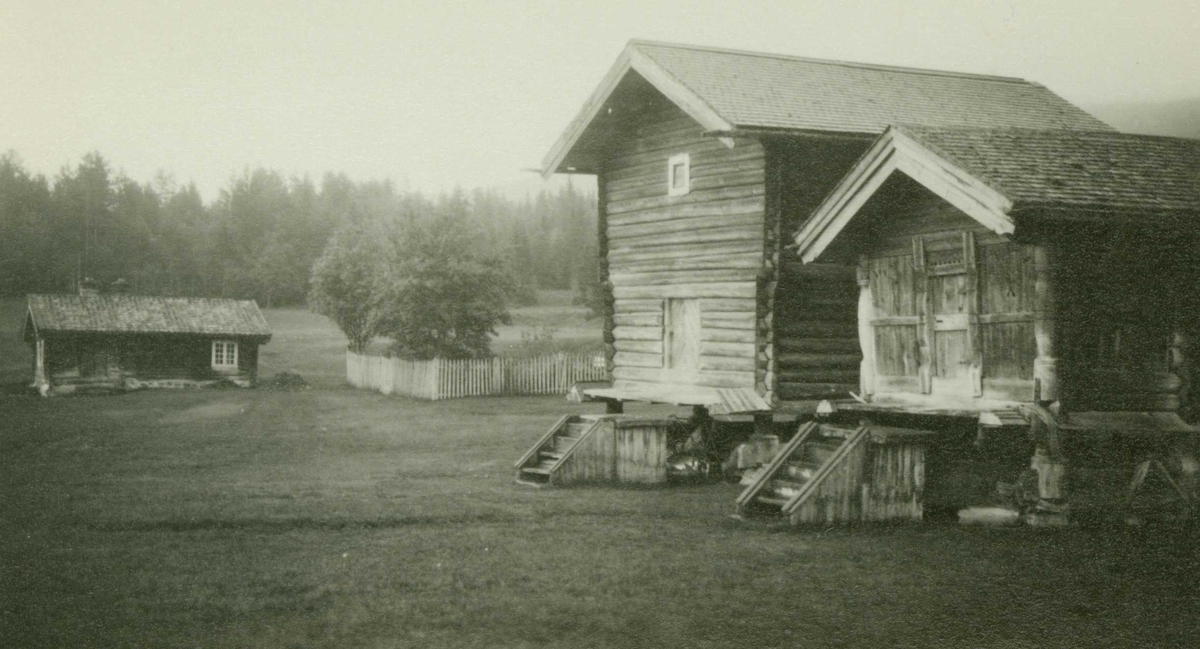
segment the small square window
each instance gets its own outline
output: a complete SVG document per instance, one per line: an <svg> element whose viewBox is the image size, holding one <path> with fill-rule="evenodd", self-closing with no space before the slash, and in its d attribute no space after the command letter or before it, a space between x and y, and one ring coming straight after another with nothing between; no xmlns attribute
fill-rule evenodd
<svg viewBox="0 0 1200 649"><path fill-rule="evenodd" d="M668 163L668 196L680 196L689 193L690 189L690 159L689 154L684 153L671 156Z"/></svg>
<svg viewBox="0 0 1200 649"><path fill-rule="evenodd" d="M212 367L218 369L236 369L238 364L238 344L234 341L213 341L212 346Z"/></svg>

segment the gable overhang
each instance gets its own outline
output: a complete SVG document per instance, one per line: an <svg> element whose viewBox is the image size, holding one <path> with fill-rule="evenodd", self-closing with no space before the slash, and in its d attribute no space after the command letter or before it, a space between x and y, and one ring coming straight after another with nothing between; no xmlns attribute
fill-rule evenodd
<svg viewBox="0 0 1200 649"><path fill-rule="evenodd" d="M896 127L889 127L874 143L804 224L795 236L795 245L802 261L808 263L817 260L890 176L898 172L905 174L989 229L1001 235L1012 235L1016 228L1010 213L1013 207L1011 200L950 160L925 146Z"/></svg>
<svg viewBox="0 0 1200 649"><path fill-rule="evenodd" d="M722 117L701 97L689 89L660 65L638 50L635 43L629 43L576 116L545 157L541 167L542 177L549 178L553 173L574 171L562 166L572 150L605 107L620 83L632 71L636 72L707 131L713 133L730 133L735 130L733 125ZM727 146L732 146L733 140L722 136L721 141Z"/></svg>

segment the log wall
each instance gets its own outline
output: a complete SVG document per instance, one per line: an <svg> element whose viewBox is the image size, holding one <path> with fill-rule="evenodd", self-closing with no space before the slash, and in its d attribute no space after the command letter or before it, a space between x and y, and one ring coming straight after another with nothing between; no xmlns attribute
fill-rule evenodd
<svg viewBox="0 0 1200 649"><path fill-rule="evenodd" d="M703 134L702 128L671 103L639 112L612 140L600 178L603 272L612 289L612 304L605 331L615 385L678 384L717 387L754 387L756 383L756 285L763 264L764 186L764 152L757 140L737 139L733 148ZM677 305L676 313L696 314L698 321L677 329L678 336L697 332L700 339L678 347L697 357L672 368L663 341L669 337L668 300L695 300L690 305ZM690 156L690 192L681 196L668 196L667 159L682 152Z"/></svg>
<svg viewBox="0 0 1200 649"><path fill-rule="evenodd" d="M44 357L49 390L58 394L98 390L118 390L157 387L190 387L226 380L240 385L251 386L257 381L257 343L238 340L238 366L236 371L218 371L211 367L211 338L122 335L80 335L44 339Z"/></svg>
<svg viewBox="0 0 1200 649"><path fill-rule="evenodd" d="M784 401L844 397L858 386L861 355L856 322L858 289L852 264L802 264L793 251L785 247L799 227L869 146L869 139L800 138L769 141L767 147L770 175L768 179L768 228L765 248L769 253L768 277L762 294L760 368L769 393Z"/></svg>

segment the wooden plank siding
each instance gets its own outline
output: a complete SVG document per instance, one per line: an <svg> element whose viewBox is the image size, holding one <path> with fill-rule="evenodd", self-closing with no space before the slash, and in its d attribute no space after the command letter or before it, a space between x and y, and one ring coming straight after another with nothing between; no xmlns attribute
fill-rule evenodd
<svg viewBox="0 0 1200 649"><path fill-rule="evenodd" d="M755 140L738 138L733 149L703 132L702 127L669 102L638 114L620 128L610 143L600 177L605 278L612 286L612 314L606 329L611 347L612 376L616 385L647 383L720 387L755 387L755 315L758 278L762 270L765 192L763 147ZM689 156L690 178L688 194L668 196L668 158L685 152ZM666 311L675 308L675 321Z"/></svg>

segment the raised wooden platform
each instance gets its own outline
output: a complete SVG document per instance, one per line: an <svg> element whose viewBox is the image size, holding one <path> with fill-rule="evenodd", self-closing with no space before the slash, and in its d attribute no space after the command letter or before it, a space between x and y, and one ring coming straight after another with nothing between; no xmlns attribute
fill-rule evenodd
<svg viewBox="0 0 1200 649"><path fill-rule="evenodd" d="M581 393L587 398L597 400L655 403L682 406L703 406L713 415L767 413L772 411L771 405L751 388L709 388L691 385L618 383L611 387L584 388Z"/></svg>

